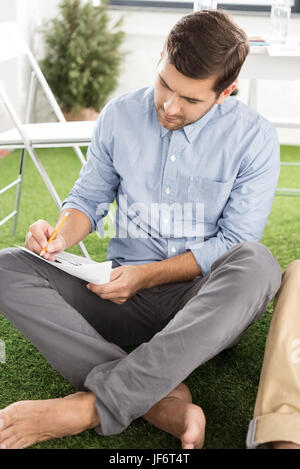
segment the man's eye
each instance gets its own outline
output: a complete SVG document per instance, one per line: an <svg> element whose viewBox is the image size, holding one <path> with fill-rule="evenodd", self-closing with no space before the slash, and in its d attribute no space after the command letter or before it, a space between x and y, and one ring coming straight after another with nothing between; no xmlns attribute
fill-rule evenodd
<svg viewBox="0 0 300 469"><path fill-rule="evenodd" d="M192 104L196 104L198 101L187 99L187 103L188 102Z"/></svg>

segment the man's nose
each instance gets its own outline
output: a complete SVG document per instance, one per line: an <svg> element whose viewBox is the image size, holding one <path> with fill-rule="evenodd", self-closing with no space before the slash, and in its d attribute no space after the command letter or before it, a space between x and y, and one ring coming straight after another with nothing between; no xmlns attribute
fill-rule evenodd
<svg viewBox="0 0 300 469"><path fill-rule="evenodd" d="M168 98L168 101L164 102L164 110L169 116L178 114L180 113L180 109L179 100L173 95Z"/></svg>

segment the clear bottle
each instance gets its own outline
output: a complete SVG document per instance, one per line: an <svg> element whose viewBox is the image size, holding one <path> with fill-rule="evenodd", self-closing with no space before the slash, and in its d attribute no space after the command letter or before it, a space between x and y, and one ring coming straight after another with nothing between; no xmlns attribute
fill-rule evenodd
<svg viewBox="0 0 300 469"><path fill-rule="evenodd" d="M194 0L194 13L195 11L204 10L208 10L217 9L217 0Z"/></svg>
<svg viewBox="0 0 300 469"><path fill-rule="evenodd" d="M291 13L291 0L273 0L271 10L271 21L272 25L271 38L272 43L281 43L283 44L287 42L288 32L288 26Z"/></svg>

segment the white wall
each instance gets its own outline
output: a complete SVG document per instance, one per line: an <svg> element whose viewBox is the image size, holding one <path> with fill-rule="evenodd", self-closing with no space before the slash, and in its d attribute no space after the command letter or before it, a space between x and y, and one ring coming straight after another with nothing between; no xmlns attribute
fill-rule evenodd
<svg viewBox="0 0 300 469"><path fill-rule="evenodd" d="M24 118L26 94L30 77L30 72L24 61L20 60L11 61L0 64L0 81L5 88L14 106L18 111L21 118ZM36 26L38 22L38 0L1 0L0 5L0 21L13 21L17 22L28 44L33 48L33 39L35 35ZM2 130L11 126L11 121L7 118L7 114L1 106L0 108L0 129Z"/></svg>
<svg viewBox="0 0 300 469"><path fill-rule="evenodd" d="M156 71L156 66L163 43L170 29L180 17L190 12L189 10L168 10L138 9L128 8L124 10L111 7L109 13L112 24L124 14L124 22L122 28L126 33L126 39L122 48L128 52L119 80L119 84L112 97L128 91L153 84ZM41 38L37 30L45 19L54 17L57 13L57 6L60 0L0 0L0 21L13 20L17 21L37 58L41 58L42 50ZM300 82L282 82L274 80L259 83L258 92L259 112L266 115L276 115L276 117L300 117ZM15 70L10 67L0 68L0 80L9 78L9 89L14 97L14 102L23 117L24 115L26 92L24 81L28 86L28 71L24 68L24 64L17 64ZM235 20L249 35L266 34L270 28L270 20L268 14L231 13ZM281 143L294 144L300 145L300 131L295 129L277 129ZM49 110L39 94L39 103L37 117L41 121L54 119ZM300 36L300 15L293 15L290 24L290 34ZM248 92L248 80L240 80L239 86L240 90L238 98L247 102ZM0 130L8 126L8 121L0 111Z"/></svg>
<svg viewBox="0 0 300 469"><path fill-rule="evenodd" d="M162 12L128 10L124 12L126 14L123 28L127 34L124 49L129 51L123 68L118 87L112 95L116 96L126 91L152 84L156 73L156 65L163 44L168 32L180 17L190 11L160 11ZM300 80L283 82L275 79L271 81L263 81L259 82L257 93L258 111L267 116L300 118ZM246 32L249 36L270 34L271 30L271 22L268 14L231 13L235 20ZM278 129L279 138L281 143L300 145L300 130L294 129ZM300 15L293 15L289 27L289 34L293 36L298 35L300 43ZM238 98L247 103L249 81L240 79L239 84L239 93ZM121 11L111 9L110 16L114 20L120 17Z"/></svg>

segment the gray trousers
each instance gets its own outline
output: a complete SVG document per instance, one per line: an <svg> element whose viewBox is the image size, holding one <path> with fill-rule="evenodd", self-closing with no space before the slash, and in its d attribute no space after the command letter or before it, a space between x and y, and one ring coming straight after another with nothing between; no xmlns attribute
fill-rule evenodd
<svg viewBox="0 0 300 469"><path fill-rule="evenodd" d="M92 391L96 396L96 405L101 424L94 430L101 435L120 434L131 422L147 413L150 408L163 398L199 366L236 342L247 328L262 315L280 286L281 278L280 266L267 248L256 242L239 243L228 251L213 264L209 275L195 278L191 281L163 285L143 290L121 305L102 299L86 288L87 282L76 278L44 262L17 248L8 248L0 251L0 312L36 346L53 368L59 372L78 390ZM131 353L127 353L121 348L130 345L138 345Z"/></svg>

